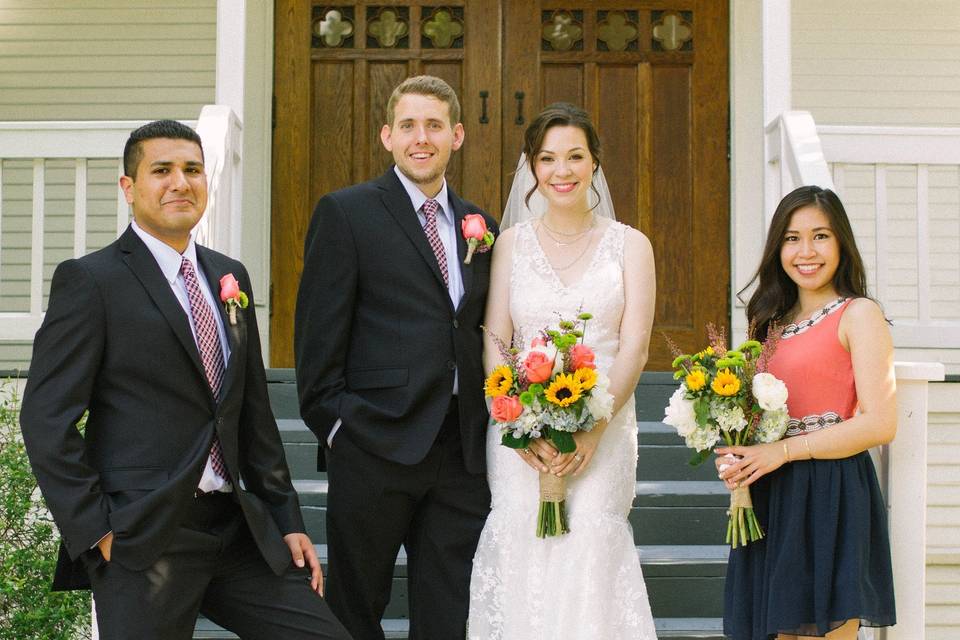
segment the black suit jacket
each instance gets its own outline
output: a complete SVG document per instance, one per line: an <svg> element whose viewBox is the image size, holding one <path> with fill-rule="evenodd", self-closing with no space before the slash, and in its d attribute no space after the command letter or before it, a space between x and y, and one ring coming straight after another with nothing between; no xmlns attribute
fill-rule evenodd
<svg viewBox="0 0 960 640"><path fill-rule="evenodd" d="M471 473L485 472L484 434L488 418L483 392L482 323L490 271L490 252L475 254L470 265L463 264L467 247L459 228L466 213L483 213L489 229L496 233L496 222L476 206L462 200L448 188L457 231L459 261L448 269L461 269L465 294L454 309L435 257L403 185L391 168L379 178L326 195L317 204L305 243L304 269L298 296L295 329L295 351L301 414L321 442L320 466L326 439L338 417L352 441L368 452L401 464L414 464L425 457L435 439L450 403L455 370L458 374L460 428L466 467Z"/></svg>
<svg viewBox="0 0 960 640"><path fill-rule="evenodd" d="M250 297L250 307L239 312L237 325L229 325L222 305L218 305L231 347L219 403L212 395L191 331L190 321L146 245L130 227L116 242L93 254L59 264L53 277L47 314L37 334L21 412L21 424L28 455L42 491L62 535L62 546L54 588L85 587L86 576L76 559L109 531L113 530L112 560L134 571L149 567L168 545L194 495L216 429L239 503L263 556L278 575L289 566L290 555L281 535L305 530L268 398L249 277L241 262L197 245L198 260L216 297L221 276L232 272ZM84 436L74 427L85 411L89 410Z"/></svg>

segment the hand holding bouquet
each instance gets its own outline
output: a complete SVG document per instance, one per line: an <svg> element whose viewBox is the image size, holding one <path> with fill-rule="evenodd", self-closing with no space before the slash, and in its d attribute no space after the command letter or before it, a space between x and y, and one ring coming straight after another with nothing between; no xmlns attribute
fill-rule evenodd
<svg viewBox="0 0 960 640"><path fill-rule="evenodd" d="M786 404L787 390L784 383L765 371L766 365L776 345L776 336L763 345L755 341L747 341L735 350L727 350L725 335L708 324L710 345L704 350L692 355L677 353L673 362L674 378L683 380L665 409L664 422L673 426L695 453L689 464L696 466L705 461L718 443L722 441L727 445L749 445L780 440L786 431L788 420ZM739 487L732 491L726 540L734 548L763 538L763 534L755 515L748 487Z"/></svg>
<svg viewBox="0 0 960 640"><path fill-rule="evenodd" d="M499 344L504 363L496 368L487 379L485 385L486 395L492 398L491 415L500 431L502 445L516 449L527 449L532 438L547 438L560 453L569 453L577 450L573 434L578 431L590 431L601 420L612 417L613 397L608 391L609 379L595 368L593 350L582 342L586 323L592 316L582 312L575 321L560 320L558 330L544 329L525 351ZM537 526L537 537L557 536L569 532L565 508L565 479L546 472L540 472L540 505Z"/></svg>

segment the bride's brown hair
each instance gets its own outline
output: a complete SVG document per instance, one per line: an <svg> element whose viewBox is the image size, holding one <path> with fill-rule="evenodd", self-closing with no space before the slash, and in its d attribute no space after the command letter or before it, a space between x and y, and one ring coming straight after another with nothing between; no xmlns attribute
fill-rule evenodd
<svg viewBox="0 0 960 640"><path fill-rule="evenodd" d="M586 112L573 104L564 102L557 102L549 105L530 123L524 134L524 150L529 168L534 177L534 185L525 196L524 202L529 208L529 200L539 185L535 170L536 155L541 150L547 131L555 126L573 126L581 129L584 133L593 162L593 175L595 176L600 166L600 142L595 128ZM591 189L597 195L598 205L601 197L595 186L591 183Z"/></svg>
<svg viewBox="0 0 960 640"><path fill-rule="evenodd" d="M780 251L793 213L799 209L808 206L816 207L826 216L838 242L840 255L839 264L832 280L833 285L839 295L845 297L867 297L866 273L848 216L840 200L833 191L815 186L802 186L787 194L780 202L771 221L759 268L745 287L736 294L742 303L741 295L758 279L759 285L747 304L747 316L751 330L751 339L765 340L771 321L781 321L797 302L798 296L797 286L781 266Z"/></svg>

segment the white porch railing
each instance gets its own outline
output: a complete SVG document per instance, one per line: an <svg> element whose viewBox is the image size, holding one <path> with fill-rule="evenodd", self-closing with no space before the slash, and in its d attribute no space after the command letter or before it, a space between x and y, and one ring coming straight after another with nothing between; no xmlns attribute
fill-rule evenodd
<svg viewBox="0 0 960 640"><path fill-rule="evenodd" d="M31 341L42 320L48 280L56 263L68 257L79 257L102 246L123 232L129 221L129 208L116 182L122 173L122 150L128 136L142 121L94 121L86 122L0 122L0 288L0 341ZM209 189L207 212L197 229L200 242L235 256L239 256L241 232L241 123L229 107L212 105L203 108L199 121L185 123L195 127L203 140ZM99 233L93 234L87 225L93 220L89 205L94 202L92 191L98 191L96 219ZM115 220L104 229L104 194L114 203L105 214ZM62 246L66 234L72 235L72 247ZM46 237L55 233L60 238L58 247ZM18 189L22 192L20 198L3 197ZM50 180L49 173L57 173L58 179ZM30 177L22 177L29 165ZM9 300L28 300L14 305Z"/></svg>
<svg viewBox="0 0 960 640"><path fill-rule="evenodd" d="M892 331L896 347L912 349L960 349L960 179L960 128L817 126L808 112L787 112L767 126L765 210L768 221L781 197L799 185L814 184L835 190L840 195L851 218L869 273L872 293L884 304L886 313L893 321Z"/></svg>

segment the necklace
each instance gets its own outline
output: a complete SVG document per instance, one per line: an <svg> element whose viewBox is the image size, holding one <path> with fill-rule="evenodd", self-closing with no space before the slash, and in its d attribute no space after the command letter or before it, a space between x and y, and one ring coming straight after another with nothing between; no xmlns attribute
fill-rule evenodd
<svg viewBox="0 0 960 640"><path fill-rule="evenodd" d="M588 241L585 243L583 248L573 260L561 267L555 266L547 256L547 260L555 271L561 272L569 269L579 262L584 256L592 243L590 241L592 234L593 226L581 233L583 234L587 234Z"/></svg>
<svg viewBox="0 0 960 640"><path fill-rule="evenodd" d="M551 229L541 217L539 221L547 235L555 244L557 248L572 245L577 243L594 228L596 220L592 214L590 223L585 229L572 233L566 233ZM562 241L557 235L572 239L566 242Z"/></svg>
<svg viewBox="0 0 960 640"><path fill-rule="evenodd" d="M540 221L544 228L553 234L569 237L578 236L583 234L593 228L595 221L595 216L591 213L590 215L591 219L590 223L582 230L570 233L563 232L550 228L545 221L545 216L540 217Z"/></svg>

